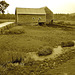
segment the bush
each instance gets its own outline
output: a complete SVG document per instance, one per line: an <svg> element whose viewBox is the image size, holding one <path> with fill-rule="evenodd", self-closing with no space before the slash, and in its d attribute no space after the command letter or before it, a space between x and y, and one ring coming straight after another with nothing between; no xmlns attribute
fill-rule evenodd
<svg viewBox="0 0 75 75"><path fill-rule="evenodd" d="M38 51L37 55L38 54L40 56L46 56L52 54L53 51L54 50L48 47L45 48L41 49L43 50Z"/></svg>
<svg viewBox="0 0 75 75"><path fill-rule="evenodd" d="M74 46L74 42L70 41L66 42L61 42L61 47L70 47Z"/></svg>
<svg viewBox="0 0 75 75"><path fill-rule="evenodd" d="M8 30L5 30L5 34L20 34L24 33L24 29L20 26L16 26L18 27L14 27Z"/></svg>
<svg viewBox="0 0 75 75"><path fill-rule="evenodd" d="M64 24L64 21L60 21L58 22L56 23L58 24Z"/></svg>
<svg viewBox="0 0 75 75"><path fill-rule="evenodd" d="M24 53L23 52L19 52L13 51L15 52L11 51L7 51L3 52L0 56L0 66L2 64L3 65L9 63L21 63L23 61L23 57Z"/></svg>
<svg viewBox="0 0 75 75"><path fill-rule="evenodd" d="M15 19L15 15L13 14L0 14L0 19Z"/></svg>

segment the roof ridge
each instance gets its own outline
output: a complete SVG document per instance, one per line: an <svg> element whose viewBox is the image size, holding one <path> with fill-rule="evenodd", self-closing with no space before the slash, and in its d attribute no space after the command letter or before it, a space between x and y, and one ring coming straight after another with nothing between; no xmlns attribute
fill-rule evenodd
<svg viewBox="0 0 75 75"><path fill-rule="evenodd" d="M16 8L17 13L20 14L46 14L45 10L40 8Z"/></svg>

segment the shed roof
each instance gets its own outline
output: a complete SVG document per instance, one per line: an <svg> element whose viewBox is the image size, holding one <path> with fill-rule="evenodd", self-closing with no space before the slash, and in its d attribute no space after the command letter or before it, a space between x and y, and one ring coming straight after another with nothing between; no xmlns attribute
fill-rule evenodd
<svg viewBox="0 0 75 75"><path fill-rule="evenodd" d="M45 10L41 8L16 8L16 13L19 14L46 14Z"/></svg>

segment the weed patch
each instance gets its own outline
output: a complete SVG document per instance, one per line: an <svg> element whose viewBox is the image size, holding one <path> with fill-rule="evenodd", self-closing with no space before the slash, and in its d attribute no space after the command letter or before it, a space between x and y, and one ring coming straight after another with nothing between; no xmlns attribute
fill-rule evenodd
<svg viewBox="0 0 75 75"><path fill-rule="evenodd" d="M54 50L49 47L44 47L43 49L39 50L37 54L40 56L46 56L52 54L53 51Z"/></svg>
<svg viewBox="0 0 75 75"><path fill-rule="evenodd" d="M74 46L74 42L70 41L66 42L62 42L61 45L63 47L70 47Z"/></svg>
<svg viewBox="0 0 75 75"><path fill-rule="evenodd" d="M20 34L24 33L24 29L20 26L16 26L18 27L14 27L8 30L5 30L5 34Z"/></svg>

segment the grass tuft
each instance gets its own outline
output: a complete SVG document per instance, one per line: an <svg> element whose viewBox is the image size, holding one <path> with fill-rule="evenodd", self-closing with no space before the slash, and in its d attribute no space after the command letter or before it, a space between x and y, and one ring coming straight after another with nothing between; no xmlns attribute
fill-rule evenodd
<svg viewBox="0 0 75 75"><path fill-rule="evenodd" d="M52 54L53 51L54 50L49 47L44 47L43 49L38 51L38 55L41 56L46 56Z"/></svg>
<svg viewBox="0 0 75 75"><path fill-rule="evenodd" d="M61 47L70 47L74 46L74 42L70 41L66 42L61 42Z"/></svg>

